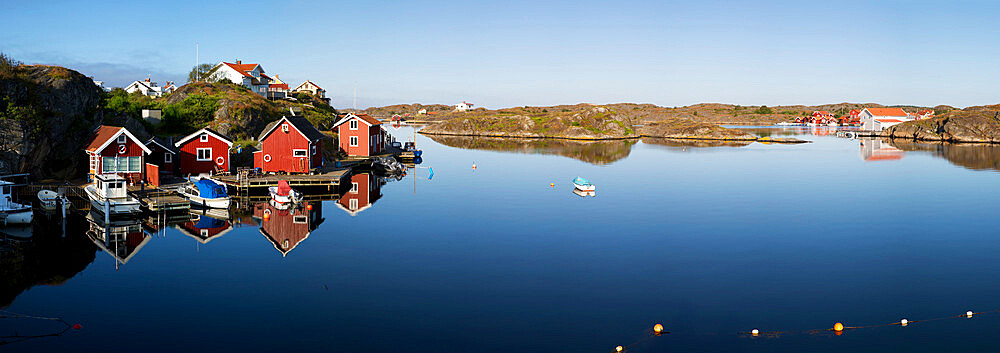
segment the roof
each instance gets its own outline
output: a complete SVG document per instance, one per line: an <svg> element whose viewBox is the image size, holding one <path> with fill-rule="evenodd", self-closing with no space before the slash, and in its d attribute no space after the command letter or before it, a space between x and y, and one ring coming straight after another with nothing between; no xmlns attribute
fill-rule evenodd
<svg viewBox="0 0 1000 353"><path fill-rule="evenodd" d="M900 108L864 108L867 110L874 116L898 116L905 117L909 115L902 109Z"/></svg>
<svg viewBox="0 0 1000 353"><path fill-rule="evenodd" d="M370 126L377 126L381 125L381 122L367 114L363 113L356 114L352 113L347 113L344 117L335 123L331 128L331 129L335 128L344 123L354 118L357 118L365 123Z"/></svg>
<svg viewBox="0 0 1000 353"><path fill-rule="evenodd" d="M899 123L903 122L902 120L894 119L873 119L879 122L886 122Z"/></svg>
<svg viewBox="0 0 1000 353"><path fill-rule="evenodd" d="M287 90L289 90L289 88L288 84L269 84L269 87L274 88L281 88Z"/></svg>
<svg viewBox="0 0 1000 353"><path fill-rule="evenodd" d="M244 64L240 63L240 64L225 62L221 62L223 64L244 75L244 76L253 77L253 76L246 73L246 71L251 71L255 69L255 68L260 65L256 64Z"/></svg>
<svg viewBox="0 0 1000 353"><path fill-rule="evenodd" d="M233 143L231 139L224 135L206 127L199 130L178 140L174 145L178 147L190 140L196 137L201 135L202 133L206 133L216 138L221 140L231 147Z"/></svg>
<svg viewBox="0 0 1000 353"><path fill-rule="evenodd" d="M155 136L146 142L146 146L148 147L154 144L173 154L177 154L179 152L173 145L166 141L161 138Z"/></svg>
<svg viewBox="0 0 1000 353"><path fill-rule="evenodd" d="M122 133L126 134L131 139L142 149L147 153L151 153L151 150L142 143L125 128L113 126L101 125L90 136L88 143L86 144L85 151L92 152L101 151Z"/></svg>
<svg viewBox="0 0 1000 353"><path fill-rule="evenodd" d="M311 141L319 140L326 137L317 129L305 117L297 116L290 117L285 117L267 125L258 139L258 141L262 141L283 121L287 121L292 125L304 136Z"/></svg>
<svg viewBox="0 0 1000 353"><path fill-rule="evenodd" d="M322 88L316 84L308 80L307 80L295 88L297 90L308 83L309 84L313 85L318 90L322 90Z"/></svg>

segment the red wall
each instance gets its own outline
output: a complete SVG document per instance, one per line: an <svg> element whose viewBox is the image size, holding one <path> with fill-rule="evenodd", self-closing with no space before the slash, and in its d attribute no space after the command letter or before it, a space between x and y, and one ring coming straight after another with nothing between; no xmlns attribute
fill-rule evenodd
<svg viewBox="0 0 1000 353"><path fill-rule="evenodd" d="M179 164L179 173L183 175L190 174L210 173L215 171L217 167L225 171L230 171L230 160L229 145L220 139L216 138L212 135L208 135L208 142L200 142L200 135L180 145ZM212 148L212 161L197 161L197 148ZM224 159L221 165L217 164L217 160L220 156Z"/></svg>
<svg viewBox="0 0 1000 353"><path fill-rule="evenodd" d="M380 153L385 150L384 139L380 137L382 130L380 126L369 126L356 117L351 120L358 120L358 130L350 130L350 120L338 126L339 147L349 155L360 156L369 156ZM350 136L358 136L358 146L354 147L350 147ZM377 144L373 149L370 144L370 139L377 139Z"/></svg>
<svg viewBox="0 0 1000 353"><path fill-rule="evenodd" d="M264 202L255 205L254 216L260 218L263 223L259 226L263 232L276 246L283 253L287 253L299 243L306 239L309 234L314 228L312 225L315 214L319 206L315 205L312 212L307 211L303 208L295 210L294 214L288 210L280 210L274 207L269 203ZM305 216L305 223L300 223L294 222L295 216ZM269 217L265 220L263 217L265 211L269 212Z"/></svg>
<svg viewBox="0 0 1000 353"><path fill-rule="evenodd" d="M275 172L304 173L308 172L309 166L315 163L310 161L308 156L311 154L309 141L301 134L290 123L284 122L281 124L289 124L289 132L283 132L280 125L275 128L265 139L262 143L261 163L260 167L263 172ZM293 157L293 149L303 149L307 150L307 157ZM271 161L267 161L269 155Z"/></svg>
<svg viewBox="0 0 1000 353"><path fill-rule="evenodd" d="M121 157L144 157L144 152L140 146L140 145L128 137L125 144L121 144L117 143L117 137L113 142L106 146L104 150L100 151L100 155L103 157L113 157L117 156ZM142 180L142 173L116 173L129 180L130 183L136 183ZM140 169L145 169L145 158L140 159ZM97 173L101 173L104 164L98 165ZM125 153L119 153L120 149L122 145L125 146ZM99 162L103 163L103 159Z"/></svg>
<svg viewBox="0 0 1000 353"><path fill-rule="evenodd" d="M353 211L363 208L371 203L371 196L372 192L378 192L378 190L372 190L377 187L373 177L370 173L363 173L361 174L355 174L351 176L350 181L344 194L338 201L343 207ZM357 199L357 209L350 209L350 199ZM356 193L351 191L352 183L358 183L358 189Z"/></svg>
<svg viewBox="0 0 1000 353"><path fill-rule="evenodd" d="M173 174L177 165L178 159L177 155L172 155L172 162L164 162L164 154L168 153L165 149L155 144L151 144L146 147L152 151L150 155L146 156L145 162L156 165L159 167L160 172L168 174Z"/></svg>

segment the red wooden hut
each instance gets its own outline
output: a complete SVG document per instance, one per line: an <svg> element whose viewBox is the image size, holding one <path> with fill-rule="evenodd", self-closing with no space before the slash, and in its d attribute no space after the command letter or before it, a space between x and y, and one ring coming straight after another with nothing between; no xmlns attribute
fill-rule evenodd
<svg viewBox="0 0 1000 353"><path fill-rule="evenodd" d="M322 144L325 136L320 132L304 117L294 116L292 117L285 117L268 125L258 139L261 143L261 150L254 152L254 167L265 173L279 172L290 173L307 173L314 168L323 167Z"/></svg>
<svg viewBox="0 0 1000 353"><path fill-rule="evenodd" d="M143 178L145 167L144 156L151 152L146 146L124 127L107 126L102 125L91 134L85 148L89 161L89 172L91 176L99 174L118 174L133 184L140 182Z"/></svg>
<svg viewBox="0 0 1000 353"><path fill-rule="evenodd" d="M191 174L209 174L230 171L230 152L233 142L227 137L217 132L207 128L203 128L179 140L174 144L180 152L178 171L181 175Z"/></svg>
<svg viewBox="0 0 1000 353"><path fill-rule="evenodd" d="M172 175L177 171L179 151L175 148L173 144L167 141L157 137L153 137L145 143L146 147L150 149L151 153L146 157L146 163L152 164L159 167L159 172L161 176L168 176Z"/></svg>
<svg viewBox="0 0 1000 353"><path fill-rule="evenodd" d="M381 122L367 114L358 114L348 113L332 127L338 132L339 145L340 149L353 156L371 156L385 152L386 146L387 132L381 127Z"/></svg>

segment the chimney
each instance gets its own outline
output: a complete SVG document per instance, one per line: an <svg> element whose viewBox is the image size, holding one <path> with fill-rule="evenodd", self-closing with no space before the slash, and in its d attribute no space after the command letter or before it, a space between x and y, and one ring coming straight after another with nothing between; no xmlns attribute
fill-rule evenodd
<svg viewBox="0 0 1000 353"><path fill-rule="evenodd" d="M241 64L241 61L240 60L236 60L236 64L239 65Z"/></svg>

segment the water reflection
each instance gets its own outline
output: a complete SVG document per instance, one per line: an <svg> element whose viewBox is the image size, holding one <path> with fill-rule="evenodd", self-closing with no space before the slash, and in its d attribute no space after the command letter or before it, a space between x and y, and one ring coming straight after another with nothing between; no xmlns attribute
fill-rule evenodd
<svg viewBox="0 0 1000 353"><path fill-rule="evenodd" d="M637 140L612 140L590 141L555 139L498 138L494 137L479 137L428 135L431 140L448 146L467 149L513 152L531 154L546 154L563 156L594 164L608 164L626 158Z"/></svg>
<svg viewBox="0 0 1000 353"><path fill-rule="evenodd" d="M687 148L718 147L742 147L750 145L754 141L736 141L714 140L701 140L683 139L661 138L644 137L640 140L645 144L647 144L667 147L672 150L686 151Z"/></svg>
<svg viewBox="0 0 1000 353"><path fill-rule="evenodd" d="M85 269L95 259L96 247L84 237L76 236L62 236L61 228L54 224L52 229L36 229L35 235L27 239L16 239L0 236L0 298L0 309L8 307L19 294L36 285L60 285Z"/></svg>
<svg viewBox="0 0 1000 353"><path fill-rule="evenodd" d="M306 202L300 205L290 206L277 204L270 201L256 204L254 208L254 216L261 219L260 233L271 242L274 247L284 257L308 237L324 220L322 213L322 202Z"/></svg>
<svg viewBox="0 0 1000 353"><path fill-rule="evenodd" d="M381 188L386 182L383 178L371 173L358 173L351 176L350 181L346 184L350 187L337 202L337 206L352 216L355 216L361 212L373 206L376 201L382 197Z"/></svg>
<svg viewBox="0 0 1000 353"><path fill-rule="evenodd" d="M933 143L919 142L907 140L892 140L891 144L897 148L904 151L918 151L929 152L934 156L946 159L951 163L968 169L977 170L993 170L1000 171L1000 145L976 144Z"/></svg>
<svg viewBox="0 0 1000 353"><path fill-rule="evenodd" d="M905 152L897 148L888 142L888 141L876 138L862 138L860 141L860 156L863 161L879 161L898 160L903 158Z"/></svg>
<svg viewBox="0 0 1000 353"><path fill-rule="evenodd" d="M214 239L218 238L232 230L233 226L229 219L229 209L200 209L200 210L190 210L190 219L175 226L180 232L194 239L203 244L205 244Z"/></svg>
<svg viewBox="0 0 1000 353"><path fill-rule="evenodd" d="M86 233L90 240L100 249L112 256L116 261L116 268L127 263L153 238L143 230L141 221L136 218L117 219L113 218L107 221L101 213L92 210L85 216L90 226Z"/></svg>

